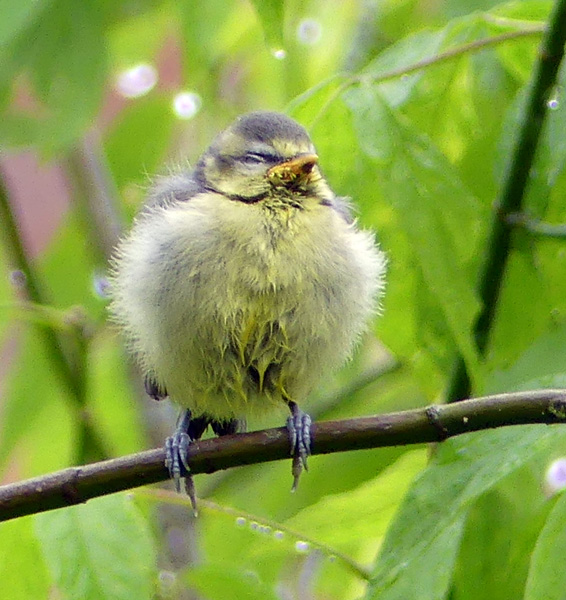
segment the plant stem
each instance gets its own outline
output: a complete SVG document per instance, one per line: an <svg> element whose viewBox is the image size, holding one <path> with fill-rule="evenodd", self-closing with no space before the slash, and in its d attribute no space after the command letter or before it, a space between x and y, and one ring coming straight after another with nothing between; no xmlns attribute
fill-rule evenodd
<svg viewBox="0 0 566 600"><path fill-rule="evenodd" d="M84 226L90 239L92 248L96 251L96 261L105 267L121 234L123 224L119 212L118 192L105 160L103 151L97 132L91 132L75 147L71 151L66 159L66 171L71 181L73 192L73 198L80 211Z"/></svg>
<svg viewBox="0 0 566 600"><path fill-rule="evenodd" d="M45 292L42 288L35 270L32 266L24 249L15 217L9 203L7 191L2 179L0 179L0 225L3 243L10 262L14 269L19 271L25 276L25 289L29 300L37 305L49 305L50 303ZM72 396L76 397L81 393L82 385L80 378L71 368L67 359L66 352L57 335L51 327L39 325L37 327L45 345L49 350L49 357L54 369Z"/></svg>
<svg viewBox="0 0 566 600"><path fill-rule="evenodd" d="M491 224L487 239L485 260L479 274L478 295L482 307L475 323L474 332L475 343L480 355L484 356L488 345L499 300L506 269L511 250L513 228L507 221L509 214L521 212L529 177L547 110L547 102L549 94L555 83L564 52L564 46L566 42L566 0L557 0L545 35L542 42L524 110L522 125L505 173L500 193L493 208ZM471 382L463 359L460 355L456 362L447 393L447 401L455 401L470 396Z"/></svg>
<svg viewBox="0 0 566 600"><path fill-rule="evenodd" d="M59 380L67 391L67 397L73 401L71 407L79 424L78 437L80 442L77 446L77 462L82 463L89 459L94 460L105 456L98 436L87 420L84 412L85 396L85 364L86 350L85 341L77 327L73 327L71 335L61 335L48 325L36 323L35 327L47 351L47 356ZM35 304L42 306L51 306L50 301L40 282L35 269L29 260L22 243L20 233L11 207L3 180L0 177L0 234L10 262L14 269L21 271L25 277L27 298Z"/></svg>

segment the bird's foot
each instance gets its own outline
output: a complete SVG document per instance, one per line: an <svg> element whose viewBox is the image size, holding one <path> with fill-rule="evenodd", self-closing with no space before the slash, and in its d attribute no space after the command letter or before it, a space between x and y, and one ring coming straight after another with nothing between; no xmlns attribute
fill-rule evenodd
<svg viewBox="0 0 566 600"><path fill-rule="evenodd" d="M311 452L311 417L300 409L297 404L293 402L289 402L289 406L291 413L287 420L287 427L290 443L290 452L293 458L292 467L293 480L292 491L294 492L297 488L300 476L303 470L308 471L307 459Z"/></svg>
<svg viewBox="0 0 566 600"><path fill-rule="evenodd" d="M181 481L184 477L185 490L191 502L195 516L197 511L196 498L194 485L187 458L188 449L193 440L187 432L191 418L188 410L183 416L174 434L166 439L165 448L166 454L165 465L169 472L170 476L173 480L177 492L181 493Z"/></svg>

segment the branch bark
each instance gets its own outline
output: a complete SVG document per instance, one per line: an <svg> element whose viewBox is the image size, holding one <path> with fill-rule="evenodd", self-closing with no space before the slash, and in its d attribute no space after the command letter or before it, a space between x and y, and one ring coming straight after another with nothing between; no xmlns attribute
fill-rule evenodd
<svg viewBox="0 0 566 600"><path fill-rule="evenodd" d="M376 416L312 424L313 455L380 447L438 442L457 435L501 426L544 423L549 424L566 422L566 390L551 390L545 390L488 396L446 405L432 405L428 407ZM169 475L164 465L165 455L164 449L155 449L136 454L79 467L71 467L55 473L0 487L0 521L81 503L92 498L168 479ZM289 458L289 442L286 428L278 428L199 441L190 446L188 460L193 474L209 473L228 468Z"/></svg>

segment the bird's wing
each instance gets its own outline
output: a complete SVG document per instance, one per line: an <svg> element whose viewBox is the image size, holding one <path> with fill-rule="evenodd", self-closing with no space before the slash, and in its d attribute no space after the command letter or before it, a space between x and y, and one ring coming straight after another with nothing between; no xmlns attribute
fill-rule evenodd
<svg viewBox="0 0 566 600"><path fill-rule="evenodd" d="M165 207L178 202L186 202L204 190L197 180L194 177L192 171L180 171L168 175L159 177L154 181L149 193L148 198L144 206L144 211L151 210L160 207Z"/></svg>

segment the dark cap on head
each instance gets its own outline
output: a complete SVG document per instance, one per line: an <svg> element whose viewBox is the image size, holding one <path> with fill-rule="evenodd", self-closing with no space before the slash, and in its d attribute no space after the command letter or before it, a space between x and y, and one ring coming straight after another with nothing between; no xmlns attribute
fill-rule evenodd
<svg viewBox="0 0 566 600"><path fill-rule="evenodd" d="M301 143L310 142L310 138L304 128L292 119L281 113L265 111L256 111L241 116L234 123L231 128L234 132L239 134L247 140L268 143L275 139L283 139L290 142Z"/></svg>

